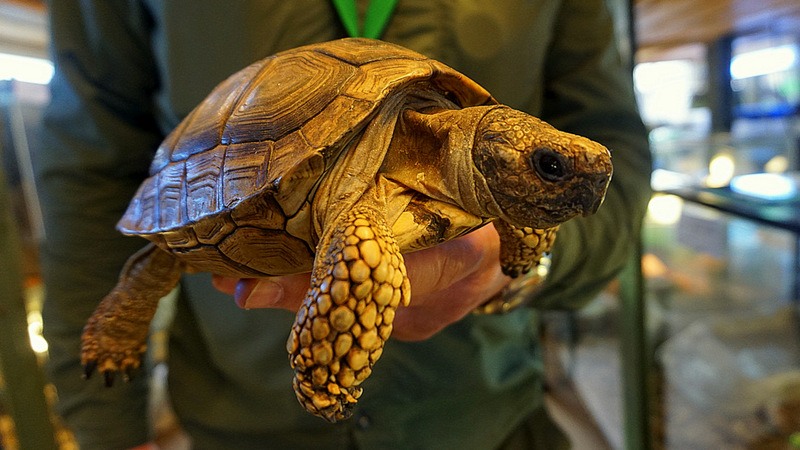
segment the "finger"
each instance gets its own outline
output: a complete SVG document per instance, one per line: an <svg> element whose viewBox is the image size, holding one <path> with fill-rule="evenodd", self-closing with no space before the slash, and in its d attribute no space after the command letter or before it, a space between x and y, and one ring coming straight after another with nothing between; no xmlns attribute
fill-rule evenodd
<svg viewBox="0 0 800 450"><path fill-rule="evenodd" d="M425 301L426 294L439 292L462 281L476 272L488 270L491 266L499 266L499 238L494 227L490 224L466 235L431 248L412 253L405 256L406 267L412 288L412 304L419 304L420 300Z"/></svg>
<svg viewBox="0 0 800 450"><path fill-rule="evenodd" d="M248 309L257 308L280 308L294 311L298 310L310 285L310 273L305 273L257 279L240 279L235 287L234 298L237 304L242 308Z"/></svg>
<svg viewBox="0 0 800 450"><path fill-rule="evenodd" d="M233 295L236 289L236 286L240 279L241 278L227 277L212 274L212 285L218 290L224 293L228 294Z"/></svg>

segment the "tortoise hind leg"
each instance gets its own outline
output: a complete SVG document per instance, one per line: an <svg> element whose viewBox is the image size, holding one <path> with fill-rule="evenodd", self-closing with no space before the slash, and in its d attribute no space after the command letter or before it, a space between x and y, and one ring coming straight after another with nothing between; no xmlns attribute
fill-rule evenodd
<svg viewBox="0 0 800 450"><path fill-rule="evenodd" d="M287 346L295 373L293 384L298 400L310 412L331 422L348 418L362 391L361 384L371 373L373 365L382 353L383 347L391 332L395 311L401 302L407 305L410 298L410 286L402 256L383 214L368 206L360 206L351 210L337 223L328 240L320 246L312 275L311 286L300 309Z"/></svg>
<svg viewBox="0 0 800 450"><path fill-rule="evenodd" d="M129 258L122 270L117 284L109 294L105 296L89 319L83 331L81 350L81 359L87 379L96 370L103 374L107 385L111 386L116 372L121 372L127 376L141 365L141 358L145 351L150 322L154 316L159 299L169 293L177 284L183 270L183 264L172 255L160 249L155 244L150 244Z"/></svg>

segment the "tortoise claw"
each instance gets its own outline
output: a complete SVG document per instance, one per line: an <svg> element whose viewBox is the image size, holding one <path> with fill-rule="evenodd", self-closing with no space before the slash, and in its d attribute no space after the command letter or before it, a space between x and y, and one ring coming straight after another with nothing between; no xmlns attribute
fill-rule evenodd
<svg viewBox="0 0 800 450"><path fill-rule="evenodd" d="M531 267L523 268L516 266L508 266L501 266L502 273L511 278L516 278L523 274L527 273Z"/></svg>
<svg viewBox="0 0 800 450"><path fill-rule="evenodd" d="M89 380L98 369L99 365L96 360L86 362L83 366L83 376L84 380ZM105 386L109 387L113 386L116 376L117 370L109 369L98 371L102 374ZM127 383L133 379L136 373L136 369L132 367L127 367L121 372L123 380Z"/></svg>
<svg viewBox="0 0 800 450"><path fill-rule="evenodd" d="M104 382L106 387L110 387L114 385L113 384L115 379L115 373L114 371L106 370L108 371L103 371Z"/></svg>
<svg viewBox="0 0 800 450"><path fill-rule="evenodd" d="M85 380L89 380L92 376L97 367L97 361L95 360L91 360L93 361L89 361L83 365L83 377Z"/></svg>

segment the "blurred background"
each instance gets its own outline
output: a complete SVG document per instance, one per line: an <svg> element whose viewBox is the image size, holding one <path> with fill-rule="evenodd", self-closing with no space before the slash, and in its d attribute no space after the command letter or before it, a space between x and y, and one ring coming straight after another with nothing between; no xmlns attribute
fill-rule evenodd
<svg viewBox="0 0 800 450"><path fill-rule="evenodd" d="M579 313L550 312L546 322L550 405L573 438L577 448L756 449L800 448L800 329L798 325L800 253L800 3L796 0L607 0L616 17L623 56L630 61L641 112L648 128L655 164L652 180L654 189L640 253L620 280ZM48 358L40 311L43 288L38 271L37 245L44 238L29 160L37 150L37 132L53 69L47 54L46 5L40 1L0 0L0 233L0 449L76 448L67 431L50 409L58 394L45 382L40 365ZM163 396L163 369L153 379L154 425L163 448L188 448ZM153 338L153 358L158 368L165 366L166 313Z"/></svg>

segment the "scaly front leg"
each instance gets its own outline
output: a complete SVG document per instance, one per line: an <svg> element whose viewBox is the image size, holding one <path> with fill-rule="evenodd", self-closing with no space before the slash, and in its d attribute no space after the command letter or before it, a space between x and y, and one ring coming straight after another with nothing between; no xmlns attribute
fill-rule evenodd
<svg viewBox="0 0 800 450"><path fill-rule="evenodd" d="M383 347L391 332L396 309L400 303L407 305L410 299L410 286L402 256L383 215L371 207L360 206L355 208L336 224L328 240L318 250L312 274L311 286L299 311L287 345L291 364L295 371L293 384L298 400L310 412L331 422L347 418L362 392L361 384L371 373L373 365L382 354Z"/></svg>
<svg viewBox="0 0 800 450"><path fill-rule="evenodd" d="M529 272L535 266L539 264L544 254L552 248L558 227L546 229L518 228L497 219L494 223L500 237L500 262L503 273L515 279L506 288L477 308L473 311L477 314L487 314L506 313L527 302L541 281L541 273L534 276L519 277Z"/></svg>
<svg viewBox="0 0 800 450"><path fill-rule="evenodd" d="M95 369L104 375L106 386L113 384L115 372L122 372L127 376L141 365L141 358L146 349L146 343L150 324L157 307L158 301L175 287L183 271L183 265L172 255L160 249L153 244L149 244L128 259L113 290L101 301L84 328L82 338L81 361L88 379Z"/></svg>
<svg viewBox="0 0 800 450"><path fill-rule="evenodd" d="M503 273L513 278L526 273L533 267L538 264L542 256L552 248L558 227L545 229L519 228L497 219L494 223L500 237L501 245L501 251L500 260Z"/></svg>

